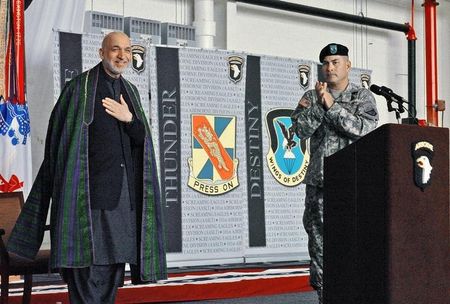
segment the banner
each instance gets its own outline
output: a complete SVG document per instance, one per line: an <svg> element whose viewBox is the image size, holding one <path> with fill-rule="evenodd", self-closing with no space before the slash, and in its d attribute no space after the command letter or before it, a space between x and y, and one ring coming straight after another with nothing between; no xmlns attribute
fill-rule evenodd
<svg viewBox="0 0 450 304"><path fill-rule="evenodd" d="M60 87L63 88L67 82L76 76L82 73L82 34L71 33L59 32L60 58Z"/></svg>
<svg viewBox="0 0 450 304"><path fill-rule="evenodd" d="M158 90L157 101L158 99L159 138L160 164L160 175L162 199L164 203L164 216L169 224L165 226L166 240L166 248L168 252L182 252L181 199L181 176L180 169L181 165L180 126L180 86L178 56L178 49L172 48L156 48L157 72Z"/></svg>
<svg viewBox="0 0 450 304"><path fill-rule="evenodd" d="M180 128L178 136L181 160L179 164L180 174L179 182L181 193L181 229L182 252L168 255L168 262L177 265L207 264L242 263L246 228L246 202L245 161L245 144L244 111L245 81L245 55L228 51L179 48L177 60L173 58L165 63L166 67L171 66L168 71L161 70L162 66L158 65L156 74L169 73L178 65L179 73L179 110L176 114ZM161 103L156 101L156 96L160 97L155 87L160 90L161 84L158 77L157 81L151 80L152 100L151 122L155 125L159 125L159 130L153 134L161 140L161 128L165 123L161 119ZM166 218L166 227L170 226L179 219Z"/></svg>
<svg viewBox="0 0 450 304"><path fill-rule="evenodd" d="M245 118L247 165L247 196L248 208L249 242L249 247L257 247L266 246L265 216L264 197L264 182L263 165L264 161L263 154L262 131L261 86L260 58L255 56L247 56L245 103Z"/></svg>
<svg viewBox="0 0 450 304"><path fill-rule="evenodd" d="M307 246L307 235L303 228L302 219L304 208L305 185L301 183L303 179L308 159L307 142L293 134L290 114L297 105L299 100L305 91L313 88L316 80L316 65L311 61L298 59L267 56L261 56L260 62L261 76L261 110L264 122L264 128L262 138L264 150L264 180L266 227L266 236L267 246L263 250L249 249L248 254L256 257L262 252L269 256L271 260L308 259Z"/></svg>
<svg viewBox="0 0 450 304"><path fill-rule="evenodd" d="M28 109L25 94L24 23L24 5L23 0L0 1L0 20L1 24L0 37L0 76L0 159L1 163L0 168L0 192L4 192L23 191L26 199L31 187L31 153L30 132L30 123Z"/></svg>
<svg viewBox="0 0 450 304"><path fill-rule="evenodd" d="M139 88L142 104L150 122L164 203L165 226L169 266L176 267L221 264L308 260L307 235L302 225L305 191L303 180L309 165L309 140L294 135L290 115L305 91L312 89L319 76L320 66L316 62L299 59L251 55L233 51L151 46L136 38L132 43L133 63L124 76ZM103 34L83 34L81 46L83 71L99 63L98 52ZM351 82L365 86L370 85L370 71L353 68L350 75ZM60 52L70 52L59 45L61 39L56 39L54 54L56 87L60 85Z"/></svg>

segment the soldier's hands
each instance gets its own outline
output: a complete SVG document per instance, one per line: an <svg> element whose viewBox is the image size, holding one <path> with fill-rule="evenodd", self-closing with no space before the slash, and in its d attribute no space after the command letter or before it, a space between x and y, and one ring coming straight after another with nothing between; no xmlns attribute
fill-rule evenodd
<svg viewBox="0 0 450 304"><path fill-rule="evenodd" d="M107 113L120 121L125 122L131 122L133 118L132 114L129 110L128 106L124 99L122 95L120 95L120 103L112 99L107 97L107 98L102 99L102 103Z"/></svg>
<svg viewBox="0 0 450 304"><path fill-rule="evenodd" d="M315 87L315 88L319 103L321 103L327 110L334 104L334 100L332 96L327 90L327 83L325 82L321 82L317 81Z"/></svg>

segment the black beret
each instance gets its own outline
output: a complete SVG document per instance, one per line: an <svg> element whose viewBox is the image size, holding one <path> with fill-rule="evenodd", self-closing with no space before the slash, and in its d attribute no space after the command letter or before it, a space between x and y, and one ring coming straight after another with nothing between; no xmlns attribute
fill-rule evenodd
<svg viewBox="0 0 450 304"><path fill-rule="evenodd" d="M322 63L325 57L328 56L335 55L348 56L348 48L345 46L340 44L334 43L330 43L321 50L319 57L320 62Z"/></svg>

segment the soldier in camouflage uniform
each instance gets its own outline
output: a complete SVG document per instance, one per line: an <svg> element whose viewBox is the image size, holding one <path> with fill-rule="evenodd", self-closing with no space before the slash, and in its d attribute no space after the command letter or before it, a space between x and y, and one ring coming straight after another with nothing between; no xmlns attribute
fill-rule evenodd
<svg viewBox="0 0 450 304"><path fill-rule="evenodd" d="M326 82L316 82L315 89L305 92L291 116L295 132L301 139L310 138L311 160L304 181L306 185L305 209L303 217L303 223L308 236L308 247L311 260L310 271L310 284L317 290L320 303L322 303L323 242L323 159L338 151L374 129L379 121L374 97L370 91L349 82L348 76L351 66L348 56L348 48L342 45L333 43L323 48L319 57L322 64L322 72Z"/></svg>

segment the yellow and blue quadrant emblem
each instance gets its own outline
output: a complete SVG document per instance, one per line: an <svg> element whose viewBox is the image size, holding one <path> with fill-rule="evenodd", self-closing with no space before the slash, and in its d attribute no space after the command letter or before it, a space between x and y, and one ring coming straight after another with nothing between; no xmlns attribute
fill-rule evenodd
<svg viewBox="0 0 450 304"><path fill-rule="evenodd" d="M236 153L236 117L232 116L198 115L194 114L191 121L192 127L192 157L188 159L190 171L188 186L201 193L209 195L216 195L223 194L232 190L239 185L237 177L237 169L238 161L235 157Z"/></svg>
<svg viewBox="0 0 450 304"><path fill-rule="evenodd" d="M306 174L310 159L309 146L309 139L301 139L295 134L290 116L292 109L276 109L269 111L266 115L266 122L270 143L269 150L266 158L269 169L274 178L280 183L286 186L296 186L302 182Z"/></svg>

